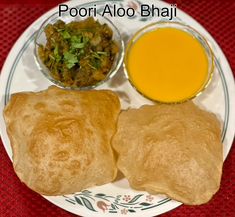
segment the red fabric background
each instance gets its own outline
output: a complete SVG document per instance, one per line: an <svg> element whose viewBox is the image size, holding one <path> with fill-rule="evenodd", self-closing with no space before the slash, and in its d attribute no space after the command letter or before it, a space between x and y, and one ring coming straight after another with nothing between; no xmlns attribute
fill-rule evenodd
<svg viewBox="0 0 235 217"><path fill-rule="evenodd" d="M0 140L0 217L31 217L35 216L68 217L73 215L55 206L44 199L39 195L31 191L20 182L13 171L12 165ZM231 68L235 73L235 0L168 0L168 2L177 3L178 7L182 9L197 20L209 31L219 44L230 62ZM0 5L0 69L1 69L7 55L13 44L24 30L37 18L49 9L57 4L62 0L18 0L1 0ZM197 206L188 206L184 205L172 211L162 215L163 217L171 216L176 217L180 216L211 217L220 217L235 216L235 167L232 165L235 159L235 150L233 146L225 162L224 167L222 181L220 190L208 204Z"/></svg>

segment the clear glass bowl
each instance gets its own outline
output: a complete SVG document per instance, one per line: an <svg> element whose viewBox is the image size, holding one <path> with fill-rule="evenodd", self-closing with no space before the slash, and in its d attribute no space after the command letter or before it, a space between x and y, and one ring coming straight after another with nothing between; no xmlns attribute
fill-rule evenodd
<svg viewBox="0 0 235 217"><path fill-rule="evenodd" d="M89 17L88 16L82 17L77 16L75 17L70 16L69 13L64 13L59 18L59 14L60 13L56 12L43 22L36 34L35 40L34 43L34 53L36 61L36 63L41 72L42 72L44 76L56 85L67 89L78 89L80 90L93 89L102 84L109 79L115 75L115 74L119 69L122 64L124 56L124 43L123 41L120 33L116 26L106 17L104 17L98 14L94 17L94 19L99 21L99 23L104 24L106 24L112 29L113 33L113 37L112 39L117 43L119 50L115 57L112 67L109 72L106 76L105 79L100 81L95 84L90 86L86 86L78 87L72 86L72 87L64 85L63 83L59 81L54 79L51 75L49 70L41 60L38 53L38 48L40 44L45 46L46 42L46 38L44 30L47 25L56 23L59 19L67 23L74 21L80 21L85 19Z"/></svg>
<svg viewBox="0 0 235 217"><path fill-rule="evenodd" d="M168 22L162 21L164 22L159 22L153 23L144 27L135 33L130 39L125 52L124 61L124 69L126 76L128 79L130 83L136 90L138 92L144 97L156 102L163 103L169 103L167 104L176 103L181 103L189 100L194 98L203 92L210 82L211 81L214 69L214 54L207 41L198 31L191 27L187 25L177 22ZM178 101L172 101L168 102L159 100L158 99L154 99L148 96L139 90L132 81L131 78L128 65L128 55L129 55L133 45L137 42L140 37L141 37L146 33L159 29L160 28L175 28L184 31L188 33L200 43L204 49L206 55L208 60L208 70L207 77L202 85L195 93L190 96Z"/></svg>

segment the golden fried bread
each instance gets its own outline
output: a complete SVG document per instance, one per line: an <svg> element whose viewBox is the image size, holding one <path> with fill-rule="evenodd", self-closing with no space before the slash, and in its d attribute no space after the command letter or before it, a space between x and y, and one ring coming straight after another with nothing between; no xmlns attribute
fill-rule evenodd
<svg viewBox="0 0 235 217"><path fill-rule="evenodd" d="M116 129L116 123L120 109L120 103L117 95L111 91L105 90L79 91L65 90L53 86L46 90L37 93L29 92L25 92L13 94L4 111L4 116L9 136L13 151L13 165L16 173L22 182L35 191L44 195L59 195L73 193L88 187L104 184L110 182L116 177L117 169L110 141Z"/></svg>
<svg viewBox="0 0 235 217"><path fill-rule="evenodd" d="M132 187L136 189L149 191L151 193L163 193L176 200L192 205L206 203L218 191L220 184L223 163L220 126L219 122L214 114L201 110L191 102L174 105L163 105L143 106L139 109L132 109L122 112L119 117L117 132L113 138L112 145L119 155L117 165L126 177Z"/></svg>

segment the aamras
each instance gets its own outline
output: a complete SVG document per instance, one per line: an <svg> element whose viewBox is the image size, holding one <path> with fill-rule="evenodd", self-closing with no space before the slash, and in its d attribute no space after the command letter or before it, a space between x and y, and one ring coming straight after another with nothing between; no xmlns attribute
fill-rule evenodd
<svg viewBox="0 0 235 217"><path fill-rule="evenodd" d="M164 22L158 22L149 25L137 32L129 42L125 56L125 69L130 82L141 94L150 99L155 101L167 103L173 103L186 101L193 98L202 92L209 83L213 72L213 54L207 42L200 34L190 27L183 24L174 22L170 23Z"/></svg>

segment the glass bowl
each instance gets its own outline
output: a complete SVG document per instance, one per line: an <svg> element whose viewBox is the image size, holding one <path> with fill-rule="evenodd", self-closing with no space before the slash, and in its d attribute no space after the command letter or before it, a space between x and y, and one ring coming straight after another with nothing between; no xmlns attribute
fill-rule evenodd
<svg viewBox="0 0 235 217"><path fill-rule="evenodd" d="M93 85L87 86L68 86L63 83L60 81L53 78L49 70L42 61L39 56L38 49L40 45L45 45L47 41L46 36L44 31L45 27L49 24L53 24L60 20L64 21L65 23L69 23L73 21L80 21L85 19L89 17L90 16L80 17L79 16L73 17L68 14L70 13L64 13L60 17L58 12L56 12L43 22L36 34L35 40L34 43L34 54L36 61L36 63L38 67L45 77L55 84L56 85L66 89L75 89L84 90L93 89L104 83L106 81L115 75L119 69L122 64L124 56L124 43L123 41L120 33L116 26L106 17L104 17L97 13L95 17L93 17L94 19L99 21L100 24L107 24L108 26L113 32L112 40L114 40L117 45L119 50L114 59L114 61L110 70L106 76L103 80L99 81Z"/></svg>
<svg viewBox="0 0 235 217"><path fill-rule="evenodd" d="M162 21L154 23L153 23L146 26L141 29L134 34L129 41L129 42L126 49L124 57L124 68L125 74L133 88L143 96L146 98L159 103L165 103L170 104L181 103L189 100L194 98L203 92L210 82L213 74L214 68L214 54L207 41L198 31L191 27L187 25L177 22L168 22ZM179 100L174 100L170 101L166 100L160 100L156 98L154 98L148 95L142 90L140 90L132 80L130 73L130 68L128 64L128 60L130 53L130 52L137 41L143 36L147 33L162 28L173 28L184 31L190 35L199 42L203 49L207 59L208 65L207 71L206 78L203 83L200 87L199 89L189 96L186 97ZM147 77L147 73L146 71L146 75Z"/></svg>

